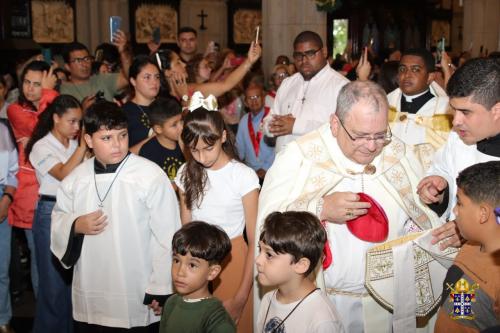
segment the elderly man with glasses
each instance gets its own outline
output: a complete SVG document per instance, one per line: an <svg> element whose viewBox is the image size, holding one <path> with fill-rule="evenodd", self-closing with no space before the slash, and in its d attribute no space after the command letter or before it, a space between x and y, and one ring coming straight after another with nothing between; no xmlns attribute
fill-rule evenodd
<svg viewBox="0 0 500 333"><path fill-rule="evenodd" d="M440 223L437 216L429 209L419 202L416 192L417 176L412 167L417 161L411 149L391 133L388 122L388 104L386 95L382 88L373 82L356 81L343 86L339 93L335 113L331 115L328 123L288 144L276 157L273 166L269 169L260 196L256 231L261 227L266 216L274 211L308 211L315 214L323 222L328 233L323 271L318 274L318 282L335 305L347 332L390 332L390 316L388 311L377 304L365 288L366 251L379 243L422 230L429 229ZM372 325L371 322L384 322L388 325Z"/></svg>
<svg viewBox="0 0 500 333"><path fill-rule="evenodd" d="M280 151L284 145L305 134L320 127L324 122L328 121L330 115L334 112L338 93L342 86L349 82L346 78L331 68L327 61L327 52L319 35L311 31L303 31L294 39L294 51L293 56L298 72L283 81L277 92L270 116L270 120L266 121L267 133L277 137L276 152Z"/></svg>

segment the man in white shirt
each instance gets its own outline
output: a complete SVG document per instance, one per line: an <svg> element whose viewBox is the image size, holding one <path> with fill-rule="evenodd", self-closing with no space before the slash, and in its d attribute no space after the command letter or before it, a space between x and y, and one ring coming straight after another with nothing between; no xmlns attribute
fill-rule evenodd
<svg viewBox="0 0 500 333"><path fill-rule="evenodd" d="M330 67L327 61L327 50L323 45L321 38L317 33L310 31L303 31L294 39L294 51L293 55L298 72L292 76L285 79L278 90L271 113L272 118L268 125L268 132L277 137L276 152L280 151L284 145L309 132L316 129L329 120L330 115L335 112L337 97L340 90L349 81Z"/></svg>
<svg viewBox="0 0 500 333"><path fill-rule="evenodd" d="M459 172L469 166L479 163L495 160L500 160L500 63L494 59L479 58L471 60L458 69L449 80L447 87L447 92L450 98L450 106L455 112L453 122L454 131L450 135L447 142L436 154L433 164L427 173L429 176L425 177L418 185L418 192L422 201L427 204L437 213L451 221L434 231L435 242L448 239L441 243L442 248L449 246L461 246L461 239L451 210L456 204L456 191L455 181Z"/></svg>

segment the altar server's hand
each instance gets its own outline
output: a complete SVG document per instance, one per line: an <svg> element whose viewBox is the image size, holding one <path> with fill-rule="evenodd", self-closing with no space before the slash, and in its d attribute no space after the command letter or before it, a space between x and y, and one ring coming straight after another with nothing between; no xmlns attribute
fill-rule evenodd
<svg viewBox="0 0 500 333"><path fill-rule="evenodd" d="M371 204L367 202L361 202L359 197L356 193L350 192L335 192L331 194L323 197L324 201L323 208L319 219L339 224L343 224L345 222L366 214L371 206Z"/></svg>
<svg viewBox="0 0 500 333"><path fill-rule="evenodd" d="M290 114L286 114L288 115L273 115L273 117L270 123L269 128L270 132L275 136L281 136L285 135L292 134L295 118Z"/></svg>
<svg viewBox="0 0 500 333"><path fill-rule="evenodd" d="M108 223L107 222L107 216L105 216L102 210L97 210L93 212L79 217L75 220L75 232L78 234L92 235L96 235L103 232Z"/></svg>
<svg viewBox="0 0 500 333"><path fill-rule="evenodd" d="M151 304L148 305L148 308L152 309L155 315L161 315L162 311L162 307L158 301L154 300L153 300Z"/></svg>
<svg viewBox="0 0 500 333"><path fill-rule="evenodd" d="M449 221L440 227L436 229L432 232L433 238L431 242L433 244L435 244L442 240L446 240L439 245L441 251L443 251L449 247L454 247L458 248L463 244L464 240L461 236L458 228L455 221Z"/></svg>
<svg viewBox="0 0 500 333"><path fill-rule="evenodd" d="M428 176L421 180L417 187L417 192L422 202L426 203L424 204L441 203L444 195L442 192L448 185L447 181L443 177L439 176Z"/></svg>

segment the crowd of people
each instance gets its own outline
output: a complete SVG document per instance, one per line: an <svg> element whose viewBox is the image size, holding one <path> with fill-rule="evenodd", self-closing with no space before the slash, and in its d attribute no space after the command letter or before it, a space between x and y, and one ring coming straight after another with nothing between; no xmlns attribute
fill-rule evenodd
<svg viewBox="0 0 500 333"><path fill-rule="evenodd" d="M0 333L13 333L9 280L12 228L24 229L30 253L32 285L37 304L32 332L494 332L500 330L500 62L496 54L454 63L445 52L438 63L427 49L392 50L380 63L369 46L358 56L330 58L319 34L304 30L294 39L292 59L281 55L267 77L260 67L261 45L252 41L245 58L212 42L200 53L196 30L186 26L177 33L178 50L163 49L151 40L148 54L133 54L126 34L118 30L112 42L99 45L93 56L86 46L75 41L64 46L60 61L49 64L38 55L19 65L16 75L0 75Z"/></svg>

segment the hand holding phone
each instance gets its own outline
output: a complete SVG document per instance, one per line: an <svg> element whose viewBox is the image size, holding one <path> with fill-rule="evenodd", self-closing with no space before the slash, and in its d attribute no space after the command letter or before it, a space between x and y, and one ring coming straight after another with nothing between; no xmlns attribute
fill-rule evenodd
<svg viewBox="0 0 500 333"><path fill-rule="evenodd" d="M114 36L121 27L122 18L119 16L111 16L110 19L110 42L113 43L114 37Z"/></svg>

